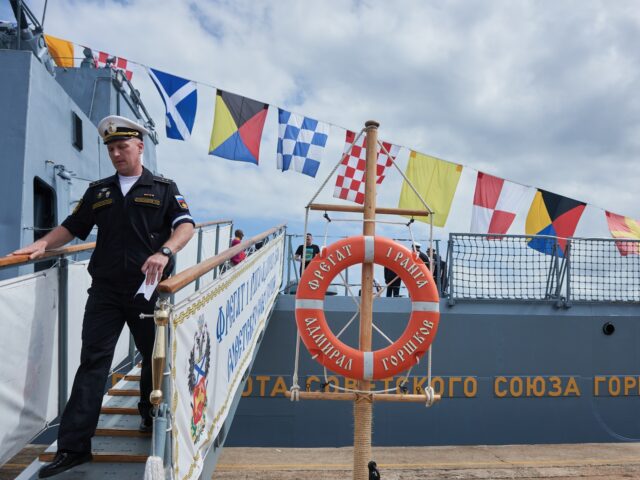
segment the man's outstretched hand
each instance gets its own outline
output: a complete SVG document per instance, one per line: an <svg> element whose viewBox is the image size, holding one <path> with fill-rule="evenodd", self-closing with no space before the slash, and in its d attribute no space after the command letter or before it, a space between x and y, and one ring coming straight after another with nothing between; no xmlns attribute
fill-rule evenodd
<svg viewBox="0 0 640 480"><path fill-rule="evenodd" d="M32 260L40 257L44 255L48 243L42 240L39 240L29 245L15 251L10 254L15 256L20 255L29 255L29 259Z"/></svg>

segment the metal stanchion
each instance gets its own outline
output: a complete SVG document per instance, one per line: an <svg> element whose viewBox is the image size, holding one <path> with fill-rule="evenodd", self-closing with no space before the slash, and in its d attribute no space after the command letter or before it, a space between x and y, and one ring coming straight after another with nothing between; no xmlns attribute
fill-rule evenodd
<svg viewBox="0 0 640 480"><path fill-rule="evenodd" d="M69 262L67 258L61 257L59 262L58 275L59 284L58 291L58 408L59 414L62 414L67 402L68 388L68 268Z"/></svg>

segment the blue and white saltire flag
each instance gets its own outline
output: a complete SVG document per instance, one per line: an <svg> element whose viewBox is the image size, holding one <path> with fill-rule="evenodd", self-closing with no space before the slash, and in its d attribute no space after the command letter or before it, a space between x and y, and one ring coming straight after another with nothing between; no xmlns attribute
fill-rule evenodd
<svg viewBox="0 0 640 480"><path fill-rule="evenodd" d="M298 172L314 177L318 170L329 133L329 125L310 118L295 114L279 108L279 132L277 156L278 168L285 171L291 168Z"/></svg>
<svg viewBox="0 0 640 480"><path fill-rule="evenodd" d="M197 91L195 82L154 69L148 68L147 71L161 96L166 108L166 134L168 138L183 140L190 138L195 119L197 104Z"/></svg>

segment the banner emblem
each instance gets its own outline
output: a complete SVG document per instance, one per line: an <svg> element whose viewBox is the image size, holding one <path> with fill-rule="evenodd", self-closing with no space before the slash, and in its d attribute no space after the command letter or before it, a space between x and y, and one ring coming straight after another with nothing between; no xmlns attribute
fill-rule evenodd
<svg viewBox="0 0 640 480"><path fill-rule="evenodd" d="M191 422L191 437L194 444L198 443L205 429L206 417L206 408L208 403L207 392L208 376L210 365L210 353L211 349L210 336L206 325L204 321L204 315L200 315L198 319L198 329L194 336L194 341L189 360L189 370L188 383L189 391L192 397L191 402L192 415Z"/></svg>

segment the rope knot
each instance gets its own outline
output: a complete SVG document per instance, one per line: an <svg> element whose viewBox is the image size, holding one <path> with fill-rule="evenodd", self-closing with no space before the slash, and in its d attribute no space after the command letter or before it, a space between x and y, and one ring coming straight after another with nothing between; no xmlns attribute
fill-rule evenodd
<svg viewBox="0 0 640 480"><path fill-rule="evenodd" d="M299 395L300 391L300 386L296 384L290 388L290 392L291 396L290 397L290 401L299 401L300 397Z"/></svg>
<svg viewBox="0 0 640 480"><path fill-rule="evenodd" d="M430 407L434 405L435 401L435 392L432 386L428 385L430 386L425 387L424 391L426 398L426 404L425 402L426 407Z"/></svg>
<svg viewBox="0 0 640 480"><path fill-rule="evenodd" d="M355 403L359 403L364 402L372 403L373 399L373 395L370 393L366 393L356 392L355 395Z"/></svg>

